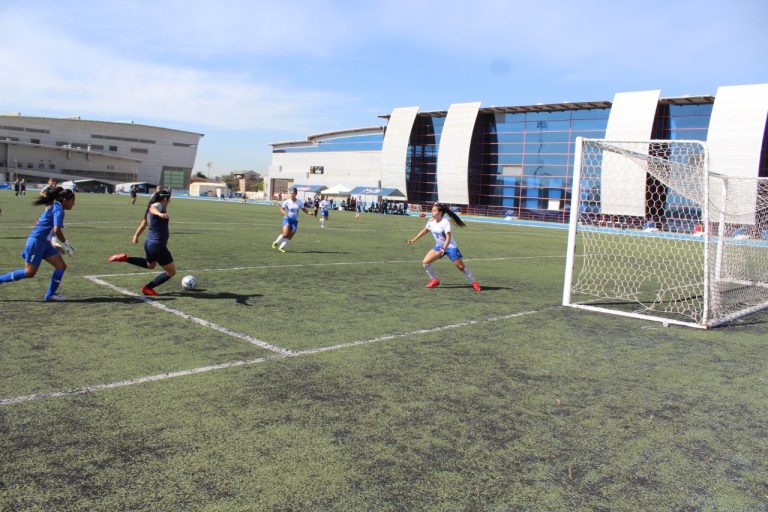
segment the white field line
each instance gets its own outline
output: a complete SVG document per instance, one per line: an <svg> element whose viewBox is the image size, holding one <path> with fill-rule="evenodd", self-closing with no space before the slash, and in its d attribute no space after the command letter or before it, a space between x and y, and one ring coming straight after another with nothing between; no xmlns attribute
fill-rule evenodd
<svg viewBox="0 0 768 512"><path fill-rule="evenodd" d="M211 272L255 270L312 267L337 266L392 264L406 263L411 264L418 263L414 260L410 259L408 260L363 261L345 262L319 263L291 264L277 265L267 265L236 267L197 269L185 269L183 273L192 272L200 273ZM496 258L464 258L464 261L470 262L489 261L524 260L557 259L565 259L565 255L544 255L539 256L500 257ZM84 276L89 279L105 277L114 277L140 275L160 272L142 272L104 274Z"/></svg>
<svg viewBox="0 0 768 512"><path fill-rule="evenodd" d="M476 325L525 316L544 312L559 308L560 306L554 306L541 309L515 313L487 318L482 320L473 320L426 329L422 329L406 333L387 335L365 340L354 341L335 345L293 352L290 357L315 354L323 352L386 341L394 339L438 332L469 326Z"/></svg>
<svg viewBox="0 0 768 512"><path fill-rule="evenodd" d="M291 355L291 351L270 344L266 342L250 336L240 333L206 320L199 318L169 307L142 295L137 294L126 289L119 287L93 276L85 276L86 278L99 285L105 286L122 294L130 296L166 312L173 314L197 324L217 331L242 340L265 349L284 356Z"/></svg>
<svg viewBox="0 0 768 512"><path fill-rule="evenodd" d="M5 399L0 399L0 406L45 399L85 394L98 391L164 380L217 370L250 365L291 357L296 357L310 355L352 347L420 335L444 331L472 325L476 325L546 312L558 308L557 306L493 317L482 320L474 320L428 329L423 329L405 333L382 336L366 340L361 340L313 349L293 352L285 349L277 355L212 365L185 370L165 373L110 383L94 385L80 388L29 395ZM120 292L130 295L136 295L126 290ZM152 305L157 304L153 301L145 301ZM182 313L184 317L194 318L189 316ZM231 331L227 334L238 334Z"/></svg>
<svg viewBox="0 0 768 512"><path fill-rule="evenodd" d="M85 394L97 391L122 387L163 380L221 369L249 365L270 360L266 357L260 358L213 365L190 369L181 371L164 373L150 376L110 383L94 385L80 388L29 395L6 399L0 399L0 405L8 405L44 399L61 397Z"/></svg>

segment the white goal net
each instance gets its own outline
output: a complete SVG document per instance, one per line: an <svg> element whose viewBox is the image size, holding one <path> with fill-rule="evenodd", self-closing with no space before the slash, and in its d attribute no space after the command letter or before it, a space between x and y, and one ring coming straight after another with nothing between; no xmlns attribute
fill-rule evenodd
<svg viewBox="0 0 768 512"><path fill-rule="evenodd" d="M578 138L576 148L571 204L570 228L563 299L564 305L672 323L706 328L715 326L768 307L768 180L764 178L740 178L724 176L709 170L706 145L699 141L660 140L646 141L613 141Z"/></svg>

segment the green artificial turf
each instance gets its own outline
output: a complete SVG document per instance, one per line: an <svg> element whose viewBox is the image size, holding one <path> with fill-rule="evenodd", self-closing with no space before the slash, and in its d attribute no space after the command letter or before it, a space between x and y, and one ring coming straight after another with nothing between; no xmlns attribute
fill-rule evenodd
<svg viewBox="0 0 768 512"><path fill-rule="evenodd" d="M768 499L767 381L768 315L761 313L708 332L560 307L566 233L559 230L471 222L455 232L466 262L485 290L477 295L448 260L434 264L443 285L428 291L420 260L431 244L425 237L410 249L405 242L422 228L426 219L366 215L357 223L353 214L333 211L327 229L302 213L299 232L284 255L270 248L282 222L275 206L177 199L171 201L171 248L179 275L158 289L160 309L88 278L93 275L114 287L134 293L155 274L105 260L114 252L144 253L129 240L145 208L123 196L79 194L76 208L67 214L65 231L77 249L60 290L71 300L54 304L41 302L52 269L45 263L35 279L0 286L0 400L35 395L40 399L0 404L0 510L383 510L765 510ZM41 209L0 190L0 274L21 266L20 250ZM161 379L59 397L46 394L154 377ZM187 293L178 284L185 273L199 277L199 290ZM242 339L239 335L291 351L289 358ZM193 318L211 322L226 332L193 322ZM207 370L166 379L163 374Z"/></svg>

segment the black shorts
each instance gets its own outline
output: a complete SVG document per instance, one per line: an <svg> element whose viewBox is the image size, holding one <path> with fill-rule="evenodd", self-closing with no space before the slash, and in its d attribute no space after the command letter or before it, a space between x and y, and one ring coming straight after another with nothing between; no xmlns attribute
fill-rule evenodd
<svg viewBox="0 0 768 512"><path fill-rule="evenodd" d="M148 262L156 262L162 266L165 266L173 262L173 257L165 244L151 244L145 242L144 246L146 258Z"/></svg>

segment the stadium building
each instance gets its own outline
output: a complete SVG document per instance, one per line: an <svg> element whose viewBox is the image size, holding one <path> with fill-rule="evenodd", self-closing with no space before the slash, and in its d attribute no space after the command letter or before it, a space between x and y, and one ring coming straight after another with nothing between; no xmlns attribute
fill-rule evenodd
<svg viewBox="0 0 768 512"><path fill-rule="evenodd" d="M401 191L409 203L425 206L436 201L457 205L467 213L567 222L576 137L605 138L616 140L683 139L707 142L711 169L725 174L750 177L768 176L768 84L719 87L715 96L662 97L660 90L616 93L613 100L498 107L482 107L480 102L453 104L446 111L420 112L418 107L395 108L391 114L380 116L387 125L310 135L306 140L272 143L272 158L265 183L272 198L284 193L290 185L312 193L338 184L348 188L367 187L374 196L377 188Z"/></svg>
<svg viewBox="0 0 768 512"><path fill-rule="evenodd" d="M186 188L189 183L201 134L153 126L121 122L110 122L63 118L31 117L16 115L0 115L0 181L11 181L17 178L23 178L32 183L45 182L48 177L55 177L61 182L69 180L79 181L88 180L111 185L126 182L146 182L176 189Z"/></svg>

